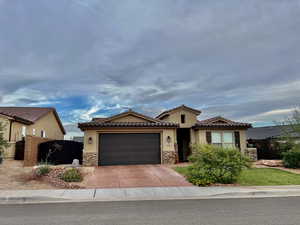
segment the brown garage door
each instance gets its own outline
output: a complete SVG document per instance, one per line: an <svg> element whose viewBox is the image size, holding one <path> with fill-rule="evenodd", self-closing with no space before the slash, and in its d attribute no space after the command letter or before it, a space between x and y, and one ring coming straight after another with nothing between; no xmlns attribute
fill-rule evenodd
<svg viewBox="0 0 300 225"><path fill-rule="evenodd" d="M100 134L99 141L99 165L123 165L146 164L160 164L161 160L160 151L160 134L156 133L114 133L112 134Z"/></svg>

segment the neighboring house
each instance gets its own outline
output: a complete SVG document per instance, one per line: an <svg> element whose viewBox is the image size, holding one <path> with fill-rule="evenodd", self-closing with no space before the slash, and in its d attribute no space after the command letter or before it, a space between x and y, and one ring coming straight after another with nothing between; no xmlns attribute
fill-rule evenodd
<svg viewBox="0 0 300 225"><path fill-rule="evenodd" d="M259 127L251 128L247 130L247 138L253 140L265 140L267 139L280 140L285 137L286 137L288 132L292 139L293 138L294 138L296 142L300 143L300 134L292 132L292 129L287 125L276 125L278 126L273 126Z"/></svg>
<svg viewBox="0 0 300 225"><path fill-rule="evenodd" d="M247 139L248 144L253 146L258 149L257 150L258 159L279 159L281 158L279 146L275 143L284 142L284 137L285 139L288 133L289 137L293 139L296 143L300 143L300 137L299 133L294 133L290 127L291 126L281 125L276 125L278 126L273 126L259 127L251 128L247 130L247 135L248 141Z"/></svg>
<svg viewBox="0 0 300 225"><path fill-rule="evenodd" d="M205 144L206 143L222 146L230 146L239 148L241 152L246 152L246 131L252 124L236 122L220 117L211 118L206 120L198 121L197 118L201 113L201 111L183 105L176 108L163 112L155 118L146 116L131 110L108 118L94 118L91 122L79 123L78 127L84 132L84 146L83 159L84 165L96 166L99 165L117 165L140 164L173 164L176 162L185 162L190 153L190 145L197 143Z"/></svg>
<svg viewBox="0 0 300 225"><path fill-rule="evenodd" d="M79 142L82 143L84 142L84 137L80 136L75 136L74 138L73 136L73 141Z"/></svg>
<svg viewBox="0 0 300 225"><path fill-rule="evenodd" d="M4 134L5 139L9 141L11 145L7 150L6 148L5 156L8 158L14 158L15 150L15 143L24 139L26 135L30 135L45 138L61 140L64 139L65 130L55 109L53 108L24 107L0 107L0 120L6 127Z"/></svg>

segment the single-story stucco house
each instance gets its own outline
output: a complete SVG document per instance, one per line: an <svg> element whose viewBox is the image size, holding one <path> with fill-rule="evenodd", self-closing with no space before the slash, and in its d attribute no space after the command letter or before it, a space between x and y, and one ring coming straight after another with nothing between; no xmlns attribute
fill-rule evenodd
<svg viewBox="0 0 300 225"><path fill-rule="evenodd" d="M7 158L14 158L15 154L15 146L16 142L23 140L27 135L50 139L63 140L66 133L64 128L58 115L55 108L29 107L0 107L0 121L5 127L4 134L4 138L9 141L10 147L5 150L4 156Z"/></svg>
<svg viewBox="0 0 300 225"><path fill-rule="evenodd" d="M197 117L201 114L200 110L194 109L183 105L163 112L155 118L150 117L130 110L126 112L106 118L94 118L91 122L79 123L78 126L84 133L84 141L83 164L88 166L144 164L173 164L177 162L185 162L190 153L190 144L199 143L203 144L207 143L222 146L234 146L243 153L247 151L246 140L246 130L251 127L251 124L231 121L222 117L216 117L209 119L198 121Z"/></svg>

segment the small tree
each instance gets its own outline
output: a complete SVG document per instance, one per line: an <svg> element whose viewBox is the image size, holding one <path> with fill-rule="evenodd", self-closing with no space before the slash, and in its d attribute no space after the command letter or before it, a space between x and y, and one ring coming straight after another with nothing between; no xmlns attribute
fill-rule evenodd
<svg viewBox="0 0 300 225"><path fill-rule="evenodd" d="M4 152L5 148L8 148L10 146L7 140L5 140L4 135L5 127L5 123L4 125L1 121L0 124L0 162L1 164L4 157Z"/></svg>
<svg viewBox="0 0 300 225"><path fill-rule="evenodd" d="M297 108L296 108L291 116L285 121L281 124L283 125L281 131L282 129L283 135L283 139L290 147L291 148L296 145L295 141L295 137L300 137L300 110Z"/></svg>

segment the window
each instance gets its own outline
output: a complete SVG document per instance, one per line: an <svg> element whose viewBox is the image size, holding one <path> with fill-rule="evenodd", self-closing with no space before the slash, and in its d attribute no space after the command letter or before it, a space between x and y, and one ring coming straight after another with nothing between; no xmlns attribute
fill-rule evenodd
<svg viewBox="0 0 300 225"><path fill-rule="evenodd" d="M32 131L32 135L36 136L34 135L36 135L36 130L34 128Z"/></svg>
<svg viewBox="0 0 300 225"><path fill-rule="evenodd" d="M222 146L222 133L218 132L212 132L212 143L213 145Z"/></svg>
<svg viewBox="0 0 300 225"><path fill-rule="evenodd" d="M21 131L22 137L25 137L26 135L26 127L24 126L22 126L22 130Z"/></svg>
<svg viewBox="0 0 300 225"><path fill-rule="evenodd" d="M46 138L46 134L44 130L41 130L41 137Z"/></svg>
<svg viewBox="0 0 300 225"><path fill-rule="evenodd" d="M215 145L225 147L234 147L234 141L233 132L212 132L212 144Z"/></svg>
<svg viewBox="0 0 300 225"><path fill-rule="evenodd" d="M234 142L233 133L231 132L224 132L223 135L223 147L234 147Z"/></svg>
<svg viewBox="0 0 300 225"><path fill-rule="evenodd" d="M185 115L183 113L181 116L181 123L185 123Z"/></svg>

